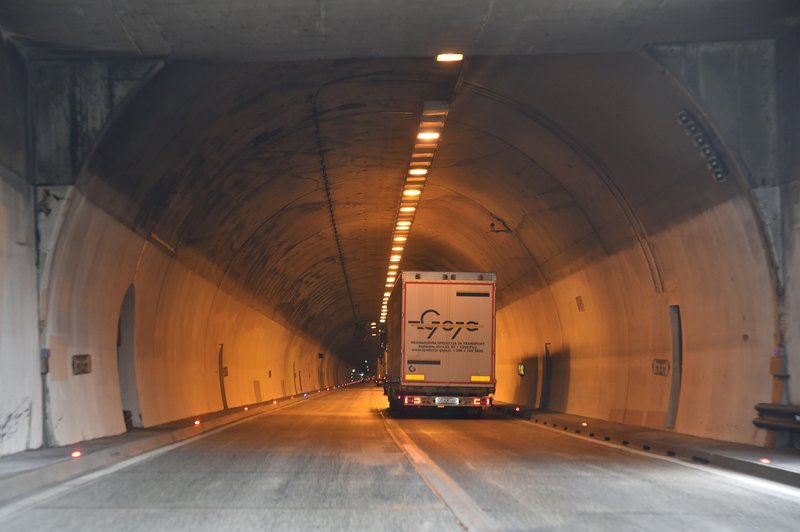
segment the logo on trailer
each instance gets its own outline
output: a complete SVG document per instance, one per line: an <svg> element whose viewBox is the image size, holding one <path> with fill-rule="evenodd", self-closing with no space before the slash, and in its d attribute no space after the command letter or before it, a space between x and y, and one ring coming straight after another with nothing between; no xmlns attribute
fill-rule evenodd
<svg viewBox="0 0 800 532"><path fill-rule="evenodd" d="M426 330L430 331L426 339L431 339L437 330L441 329L447 332L454 331L450 339L454 340L463 329L472 332L476 331L481 327L477 321L455 321L447 320L441 321L435 318L440 316L440 313L434 309L427 309L421 315L419 320L415 321L408 321L408 324L417 325L417 330ZM426 322L427 317L430 321Z"/></svg>

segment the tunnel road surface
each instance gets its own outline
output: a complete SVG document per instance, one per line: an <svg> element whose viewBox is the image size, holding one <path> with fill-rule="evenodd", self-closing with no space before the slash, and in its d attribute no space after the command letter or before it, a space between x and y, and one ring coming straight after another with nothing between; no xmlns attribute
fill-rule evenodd
<svg viewBox="0 0 800 532"><path fill-rule="evenodd" d="M75 481L17 503L17 510L0 520L0 531L60 530L298 530L406 530L410 531L485 530L796 530L800 519L800 490L692 464L660 458L570 436L522 421L490 416L480 419L431 413L390 415L380 389L367 384L329 393L314 394L302 402L243 421L91 476L89 480Z"/></svg>

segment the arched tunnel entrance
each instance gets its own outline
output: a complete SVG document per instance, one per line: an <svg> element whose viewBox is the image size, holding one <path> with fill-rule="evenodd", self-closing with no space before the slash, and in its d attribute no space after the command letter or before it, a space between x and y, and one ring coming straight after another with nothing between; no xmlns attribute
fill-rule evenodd
<svg viewBox="0 0 800 532"><path fill-rule="evenodd" d="M734 155L724 153L726 179L716 181L678 117L683 112L704 116L687 91L652 57L638 53L586 56L478 58L456 65L420 59L285 63L261 65L178 63L165 67L131 99L95 147L75 185L82 199L68 212L60 244L80 256L82 245L69 235L97 234L90 244L98 261L117 261L108 283L141 286L143 312L160 316L142 340L143 396L161 395L157 408L142 403L144 423L155 423L222 406L212 381L224 382L231 406L255 401L253 381L263 381L267 369L257 353L268 327L286 331L269 341L267 359L298 346L303 354L291 358L292 393L319 388L316 353L324 349L360 368L364 353L375 359L378 347L363 331L366 323L377 320L391 232L423 102L448 100L450 108L441 143L422 195L401 267L412 270L497 272L498 284L498 398L600 418L729 440L757 442L763 437L751 424L753 404L770 399L772 384L766 364L775 335L774 288L767 245ZM542 399L543 380L517 374L517 363L544 360L547 343L550 357L550 387ZM671 308L681 305L684 364L676 361ZM94 284L94 273L64 257L64 278ZM662 360L683 371L680 402L670 376L652 372ZM217 368L217 345L225 344L225 367ZM193 367L190 378L177 380L176 367ZM194 405L180 413L162 405Z"/></svg>

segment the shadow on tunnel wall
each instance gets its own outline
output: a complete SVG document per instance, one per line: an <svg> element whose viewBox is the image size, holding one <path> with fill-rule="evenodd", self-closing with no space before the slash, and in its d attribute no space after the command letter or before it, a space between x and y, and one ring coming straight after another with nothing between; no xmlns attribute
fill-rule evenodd
<svg viewBox="0 0 800 532"><path fill-rule="evenodd" d="M568 349L563 349L552 352L547 345L543 357L541 398L538 406L543 409L561 412L565 412L567 408L570 382L570 353Z"/></svg>

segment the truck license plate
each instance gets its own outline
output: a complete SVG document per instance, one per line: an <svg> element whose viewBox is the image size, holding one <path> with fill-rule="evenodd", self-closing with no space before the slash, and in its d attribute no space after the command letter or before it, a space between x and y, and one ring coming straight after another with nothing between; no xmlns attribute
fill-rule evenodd
<svg viewBox="0 0 800 532"><path fill-rule="evenodd" d="M438 406L439 404L446 405L454 405L452 404L458 405L459 401L457 397L436 397L435 402Z"/></svg>

